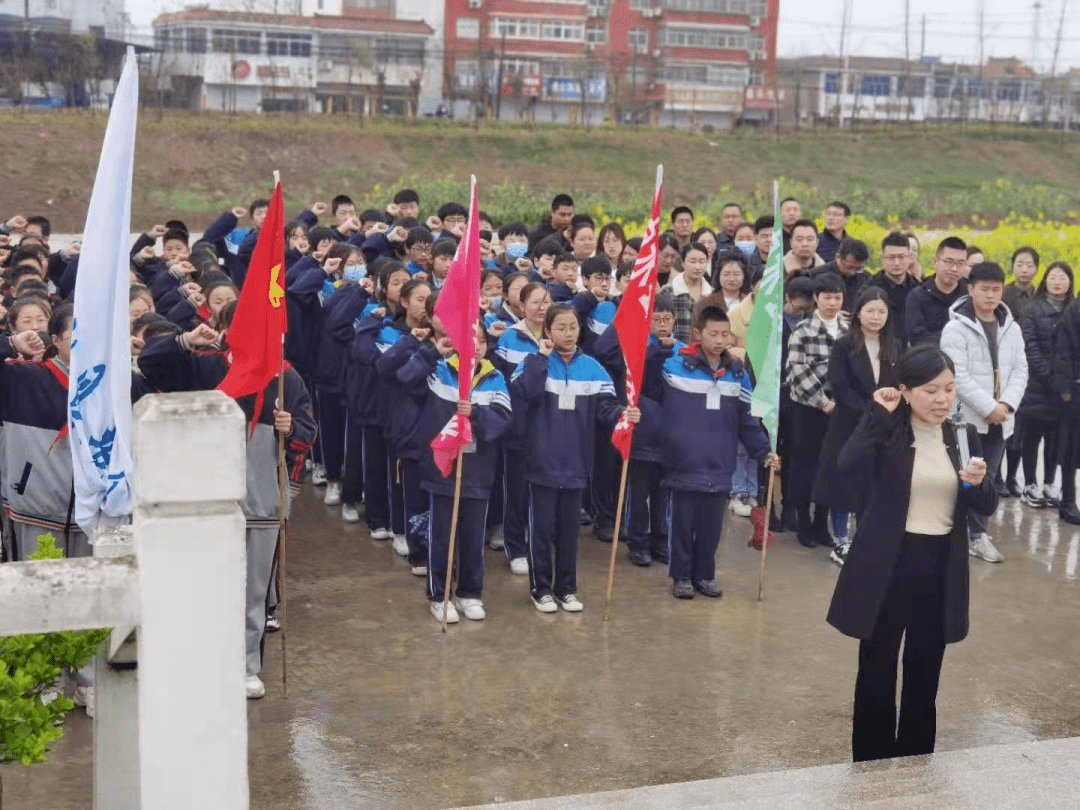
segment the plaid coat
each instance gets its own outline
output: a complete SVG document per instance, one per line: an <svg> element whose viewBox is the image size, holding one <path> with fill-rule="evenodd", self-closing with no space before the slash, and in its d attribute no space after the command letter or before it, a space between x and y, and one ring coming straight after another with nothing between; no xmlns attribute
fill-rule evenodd
<svg viewBox="0 0 1080 810"><path fill-rule="evenodd" d="M795 402L822 410L832 397L827 374L830 354L835 341L816 310L812 316L798 325L793 332L788 342L787 375L791 399ZM848 331L848 324L841 318L838 337Z"/></svg>

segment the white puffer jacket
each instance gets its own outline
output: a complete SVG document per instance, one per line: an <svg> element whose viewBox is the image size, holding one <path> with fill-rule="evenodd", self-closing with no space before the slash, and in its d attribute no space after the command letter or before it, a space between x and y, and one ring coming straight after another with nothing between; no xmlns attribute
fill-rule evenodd
<svg viewBox="0 0 1080 810"><path fill-rule="evenodd" d="M1013 409L1003 427L1004 438L1010 437L1015 427L1015 412L1023 397L1028 379L1028 368L1021 328L1014 320L1007 306L1000 304L995 311L998 324L998 365L1000 373L1000 392L998 398L994 399L994 375L992 357L984 329L977 319L970 296L963 296L950 307L950 320L943 329L940 347L952 360L956 369L956 384L959 410L966 421L976 426L979 433L985 434L989 427L986 419L1000 401Z"/></svg>

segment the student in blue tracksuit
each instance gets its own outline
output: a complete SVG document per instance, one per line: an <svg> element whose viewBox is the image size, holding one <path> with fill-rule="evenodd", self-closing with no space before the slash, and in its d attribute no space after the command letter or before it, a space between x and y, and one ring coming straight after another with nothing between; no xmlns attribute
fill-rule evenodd
<svg viewBox="0 0 1080 810"><path fill-rule="evenodd" d="M414 575L423 576L427 575L427 503L420 485L419 463L421 451L416 438L419 409L396 374L431 335L430 314L427 302L432 290L427 283L414 278L403 286L401 292L402 314L389 326L401 332L397 341L376 359L375 366L379 378L380 396L386 404L384 425L394 479L400 480L404 504L404 538L395 532L394 549L399 555L408 557Z"/></svg>
<svg viewBox="0 0 1080 810"><path fill-rule="evenodd" d="M576 294L579 271L579 265L573 253L565 252L556 256L552 271L553 279L546 285L554 303L571 302Z"/></svg>
<svg viewBox="0 0 1080 810"><path fill-rule="evenodd" d="M463 450L462 482L456 541L458 551L457 586L446 616L447 623L457 623L460 614L471 620L483 620L486 616L482 598L484 545L489 497L495 478L499 439L510 425L511 417L509 393L504 378L485 357L488 347L486 334L482 327L477 329L472 390L468 401L458 399L459 362L437 318L433 316L432 323L437 340L423 343L397 376L422 403L417 434L422 451L420 458L421 486L428 494L429 513L427 594L432 614L441 623L454 498L456 471L444 477L435 464L430 444L457 413L469 418L473 434L473 442Z"/></svg>
<svg viewBox="0 0 1080 810"><path fill-rule="evenodd" d="M663 479L663 455L658 436L643 429L635 431L631 450L620 539L626 542L629 560L635 565L646 567L654 562L669 562L666 518L668 495L661 483ZM685 344L671 336L675 325L674 303L670 296L661 293L655 300L645 363L657 362L661 351L667 356L684 348ZM608 328L595 342L596 357L612 375L621 402L625 397L625 363L616 331Z"/></svg>
<svg viewBox="0 0 1080 810"><path fill-rule="evenodd" d="M513 426L503 438L503 534L504 550L513 574L526 575L529 570L526 530L527 507L527 490L521 458L527 426L524 407L515 406ZM506 331L499 340L495 355L495 363L509 383L514 372L526 357L539 351L545 314L551 303L551 298L543 283L530 282L521 291L523 317Z"/></svg>
<svg viewBox="0 0 1080 810"><path fill-rule="evenodd" d="M681 599L692 599L696 591L713 598L723 595L715 577L715 560L740 440L754 459L768 459L778 468L779 462L771 452L768 437L749 409L752 386L749 372L727 353L733 341L727 316L721 307L705 306L695 319L692 334L698 341L673 354L669 349L655 356L648 366L642 399L646 430L659 435L664 467L664 484L669 490L669 575L673 581L672 595Z"/></svg>
<svg viewBox="0 0 1080 810"><path fill-rule="evenodd" d="M401 290L411 277L400 261L376 260L382 263L375 299L368 304L362 317L354 322L355 334L352 345L349 370L346 379L348 407L363 425L363 486L366 523L373 539L385 541L398 536L404 548L405 526L403 496L392 467L386 437L387 405L375 366L377 359L399 340L406 330L395 324L401 311Z"/></svg>
<svg viewBox="0 0 1080 810"><path fill-rule="evenodd" d="M580 329L577 313L569 304L554 304L546 312L539 352L525 357L514 372L511 386L515 403L520 402L526 411L525 472L529 495L529 539L531 596L538 612L554 613L560 605L569 612L580 612L584 606L577 596L576 560L582 495L592 473L596 431L611 432L622 411L610 377L600 364L577 348ZM635 424L641 418L637 408L627 410L627 419Z"/></svg>

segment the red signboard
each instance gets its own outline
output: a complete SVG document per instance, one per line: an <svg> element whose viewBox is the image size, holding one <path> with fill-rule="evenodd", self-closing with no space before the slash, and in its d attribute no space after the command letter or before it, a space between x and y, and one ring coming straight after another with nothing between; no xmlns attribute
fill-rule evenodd
<svg viewBox="0 0 1080 810"><path fill-rule="evenodd" d="M538 75L526 75L515 74L511 75L503 75L501 92L502 96L512 96L519 95L529 97L538 97L542 95L542 78Z"/></svg>
<svg viewBox="0 0 1080 810"><path fill-rule="evenodd" d="M744 108L749 109L777 110L781 108L784 97L784 91L769 87L751 85L745 88Z"/></svg>
<svg viewBox="0 0 1080 810"><path fill-rule="evenodd" d="M250 63L244 60L240 60L233 64L233 76L237 79L245 79L249 77L251 73L251 67Z"/></svg>

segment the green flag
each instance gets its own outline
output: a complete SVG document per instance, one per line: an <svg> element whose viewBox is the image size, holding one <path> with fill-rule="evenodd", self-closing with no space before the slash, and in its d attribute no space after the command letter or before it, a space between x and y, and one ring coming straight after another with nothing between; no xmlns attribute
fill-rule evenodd
<svg viewBox="0 0 1080 810"><path fill-rule="evenodd" d="M745 344L748 357L756 376L756 383L751 400L751 413L762 419L775 452L776 448L780 398L782 333L784 296L783 271L783 233L780 215L778 183L774 181L774 229L768 258L749 324Z"/></svg>

